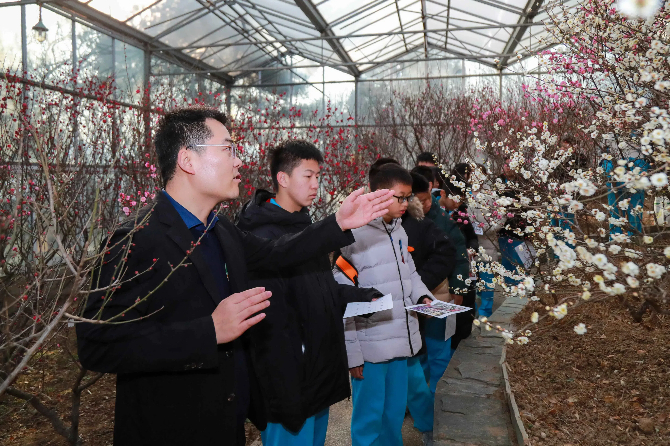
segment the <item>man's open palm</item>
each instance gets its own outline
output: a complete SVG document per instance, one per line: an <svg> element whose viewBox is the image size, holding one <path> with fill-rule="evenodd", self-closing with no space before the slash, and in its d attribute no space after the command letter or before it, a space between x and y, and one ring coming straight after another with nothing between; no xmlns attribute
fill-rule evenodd
<svg viewBox="0 0 670 446"><path fill-rule="evenodd" d="M361 188L351 193L343 202L336 214L336 219L341 229L345 230L357 228L365 225L371 221L387 213L387 209L392 203L394 191L383 189L363 195L363 189Z"/></svg>
<svg viewBox="0 0 670 446"><path fill-rule="evenodd" d="M262 287L258 287L238 293L232 294L218 304L212 315L217 340L217 344L221 344L231 342L239 337L252 326L258 323L265 317L264 313L255 314L269 306L270 302L268 300L271 296L271 292Z"/></svg>

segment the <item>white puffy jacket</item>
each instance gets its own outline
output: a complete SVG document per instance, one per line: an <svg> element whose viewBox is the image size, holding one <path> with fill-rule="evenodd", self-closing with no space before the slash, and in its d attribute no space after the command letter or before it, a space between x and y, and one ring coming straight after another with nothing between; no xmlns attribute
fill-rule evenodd
<svg viewBox="0 0 670 446"><path fill-rule="evenodd" d="M422 345L418 321L416 313L406 311L404 307L415 304L424 296L434 299L416 271L412 257L407 249L408 243L407 236L399 218L386 225L381 217L362 227L353 230L356 242L342 249L342 255L357 269L359 286L375 288L385 295L391 293L393 300L393 309L372 314L369 318L355 317L345 319L345 338L349 364L350 368L360 366L365 362L378 363L401 357L411 357L419 351ZM336 267L334 271L335 279L340 283L354 286L351 281Z"/></svg>

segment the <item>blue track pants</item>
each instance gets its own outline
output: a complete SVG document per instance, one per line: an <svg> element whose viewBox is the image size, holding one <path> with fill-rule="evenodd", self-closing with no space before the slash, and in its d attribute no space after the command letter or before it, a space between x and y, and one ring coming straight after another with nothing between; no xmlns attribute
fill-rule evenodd
<svg viewBox="0 0 670 446"><path fill-rule="evenodd" d="M427 361L429 373L429 387L430 391L434 396L437 384L442 377L447 368L452 356L451 343L451 338L444 340L446 327L446 319L430 318L426 320L425 329L425 339L427 355Z"/></svg>
<svg viewBox="0 0 670 446"><path fill-rule="evenodd" d="M400 358L380 363L364 363L363 374L364 380L352 379L352 396L353 408L351 426L352 446L402 446L402 426L407 405L407 395L408 377L407 358Z"/></svg>
<svg viewBox="0 0 670 446"><path fill-rule="evenodd" d="M414 427L423 432L428 432L433 430L434 413L434 394L430 392L420 360L420 357L416 356L408 359L408 391L407 406L414 421Z"/></svg>
<svg viewBox="0 0 670 446"><path fill-rule="evenodd" d="M292 432L279 423L268 423L266 430L261 432L261 437L263 446L323 446L325 442L329 415L329 409L325 409L319 413L307 419L299 432Z"/></svg>

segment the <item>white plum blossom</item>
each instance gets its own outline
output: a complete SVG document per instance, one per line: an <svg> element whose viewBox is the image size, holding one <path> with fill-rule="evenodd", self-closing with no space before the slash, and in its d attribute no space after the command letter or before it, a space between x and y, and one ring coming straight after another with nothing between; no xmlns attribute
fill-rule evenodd
<svg viewBox="0 0 670 446"><path fill-rule="evenodd" d="M635 263L631 262L626 262L621 265L621 269L623 273L632 276L637 276L639 273L639 268Z"/></svg>
<svg viewBox="0 0 670 446"><path fill-rule="evenodd" d="M669 258L670 260L670 246L664 249L664 256L665 254L666 258Z"/></svg>
<svg viewBox="0 0 670 446"><path fill-rule="evenodd" d="M654 263L650 263L646 265L647 273L651 278L657 279L661 277L666 271L666 269L664 266Z"/></svg>
<svg viewBox="0 0 670 446"><path fill-rule="evenodd" d="M533 312L531 315L531 322L533 323L537 323L539 320L539 314L537 312Z"/></svg>
<svg viewBox="0 0 670 446"><path fill-rule="evenodd" d="M621 251L622 248L618 245L614 244L609 247L608 251L616 255L617 254Z"/></svg>
<svg viewBox="0 0 670 446"><path fill-rule="evenodd" d="M668 184L668 180L667 176L664 172L660 172L652 175L650 180L652 185L658 188L664 187Z"/></svg>
<svg viewBox="0 0 670 446"><path fill-rule="evenodd" d="M595 254L592 259L592 263L599 267L599 268L603 268L608 262L608 261L607 257L603 254Z"/></svg>
<svg viewBox="0 0 670 446"><path fill-rule="evenodd" d="M574 332L579 335L584 335L587 331L587 329L584 323L579 323L578 325L573 328Z"/></svg>
<svg viewBox="0 0 670 446"><path fill-rule="evenodd" d="M563 303L563 304L553 308L550 314L557 319L561 319L566 316L568 312L567 308L567 304Z"/></svg>
<svg viewBox="0 0 670 446"><path fill-rule="evenodd" d="M625 293L626 289L624 285L619 283L614 283L611 288L613 294L619 295Z"/></svg>
<svg viewBox="0 0 670 446"><path fill-rule="evenodd" d="M635 277L630 276L626 277L627 284L632 288L638 288L639 286L639 281Z"/></svg>

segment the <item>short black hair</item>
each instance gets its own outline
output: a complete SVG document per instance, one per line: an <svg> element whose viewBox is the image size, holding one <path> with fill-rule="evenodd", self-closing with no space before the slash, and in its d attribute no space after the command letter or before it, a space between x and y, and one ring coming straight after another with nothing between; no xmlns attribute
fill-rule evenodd
<svg viewBox="0 0 670 446"><path fill-rule="evenodd" d="M411 172L412 182L412 193L415 195L419 193L423 193L430 192L429 187L430 185L427 179L423 176L417 173Z"/></svg>
<svg viewBox="0 0 670 446"><path fill-rule="evenodd" d="M434 187L442 189L444 189L445 185L445 180L442 174L442 172L441 168L437 167L432 167L430 168L433 173L434 181Z"/></svg>
<svg viewBox="0 0 670 446"><path fill-rule="evenodd" d="M447 181L444 186L443 189L447 194L447 196L454 195L460 196L462 199L465 195L463 189L449 181Z"/></svg>
<svg viewBox="0 0 670 446"><path fill-rule="evenodd" d="M409 171L396 164L390 163L380 167L374 176L370 179L370 187L372 191L375 191L384 188L389 188L396 184L400 184L412 186L413 182Z"/></svg>
<svg viewBox="0 0 670 446"><path fill-rule="evenodd" d="M469 164L465 163L459 163L452 169L451 174L455 176L456 176L457 180L465 182L466 180L466 176L471 173L471 168Z"/></svg>
<svg viewBox="0 0 670 446"><path fill-rule="evenodd" d="M374 175L378 172L381 167L385 165L390 164L401 165L398 161L393 158L383 157L376 160L370 167L368 177L369 182L371 182Z"/></svg>
<svg viewBox="0 0 670 446"><path fill-rule="evenodd" d="M304 160L314 160L320 164L323 163L323 156L317 147L310 142L302 139L289 139L281 142L274 147L270 152L270 165L271 177L274 188L278 191L277 173L284 172L291 176L294 169Z"/></svg>
<svg viewBox="0 0 670 446"><path fill-rule="evenodd" d="M424 166L415 166L410 172L415 173L422 176L429 182L435 183L435 177L434 172L430 167Z"/></svg>
<svg viewBox="0 0 670 446"><path fill-rule="evenodd" d="M421 152L417 157L417 164L420 162L427 162L432 164L436 164L434 155L432 153L428 152Z"/></svg>
<svg viewBox="0 0 670 446"><path fill-rule="evenodd" d="M195 145L202 144L213 135L206 123L206 119L213 119L226 125L228 119L224 113L214 108L196 107L179 109L166 113L159 121L154 138L154 145L156 153L157 161L164 188L172 178L176 169L179 151L184 147L188 147L195 151L200 151Z"/></svg>

